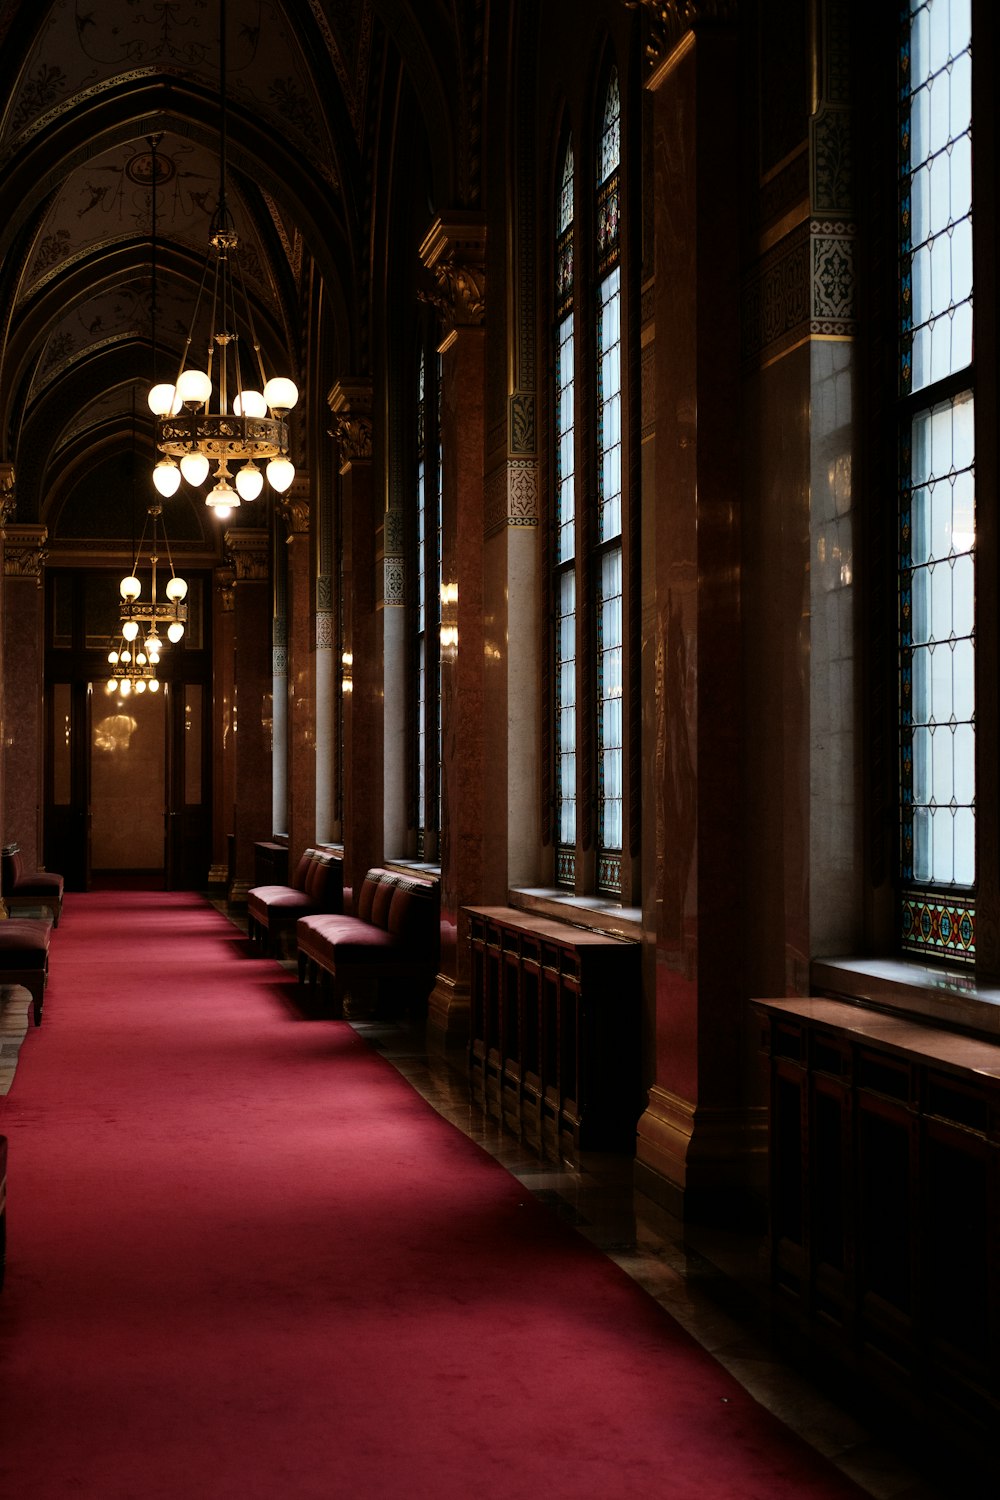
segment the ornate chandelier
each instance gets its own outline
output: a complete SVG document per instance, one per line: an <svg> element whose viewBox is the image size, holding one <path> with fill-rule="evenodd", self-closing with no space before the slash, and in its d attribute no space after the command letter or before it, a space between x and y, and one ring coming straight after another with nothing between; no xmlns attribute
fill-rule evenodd
<svg viewBox="0 0 1000 1500"><path fill-rule="evenodd" d="M156 672L163 644L158 627L165 624L167 641L175 643L183 638L187 617L187 582L175 572L166 532L161 523L162 508L157 501L148 506L147 516L129 575L122 579L119 588L120 595L121 639L109 652L108 660L112 670L106 690L127 695L131 692L158 691L159 685ZM150 593L148 601L141 598L142 586L137 575L140 557L150 520L152 522L149 557L151 568ZM157 598L157 565L159 561L159 535L165 548L170 572L163 602Z"/></svg>
<svg viewBox="0 0 1000 1500"><path fill-rule="evenodd" d="M175 383L155 384L147 400L156 420L156 447L162 455L152 471L155 487L164 498L175 494L183 476L196 489L206 482L213 463L215 483L204 502L223 520L242 502L257 499L263 487L265 474L272 489L283 494L294 480L295 468L288 455L287 413L296 405L299 390L291 379L280 376L267 378L238 253L239 240L226 199L227 132L226 119L226 37L225 0L220 0L220 181L218 203L211 227L209 252ZM188 363L204 294L210 283L211 291L204 369ZM251 354L240 356L240 322L249 336ZM237 300L242 308L242 319L237 316Z"/></svg>

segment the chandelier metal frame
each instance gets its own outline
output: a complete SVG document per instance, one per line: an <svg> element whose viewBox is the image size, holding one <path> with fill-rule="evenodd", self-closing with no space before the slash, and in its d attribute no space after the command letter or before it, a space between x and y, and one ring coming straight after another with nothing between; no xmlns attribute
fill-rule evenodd
<svg viewBox="0 0 1000 1500"><path fill-rule="evenodd" d="M288 455L287 412L297 403L298 389L288 377L267 378L249 296L238 255L239 240L226 194L228 143L226 81L226 0L219 0L220 177L218 203L211 224L209 250L190 326L173 384L154 385L148 401L156 419L156 446L161 456L154 468L154 484L164 497L175 493L183 476L196 488L204 483L215 463L215 483L205 502L223 520L243 500L257 499L266 478L256 461L266 462L266 477L272 489L282 494L294 480L295 468ZM208 285L211 281L211 303L204 370L187 365ZM241 358L238 301L242 303L242 323L248 333L253 355ZM234 477L229 465L240 466Z"/></svg>

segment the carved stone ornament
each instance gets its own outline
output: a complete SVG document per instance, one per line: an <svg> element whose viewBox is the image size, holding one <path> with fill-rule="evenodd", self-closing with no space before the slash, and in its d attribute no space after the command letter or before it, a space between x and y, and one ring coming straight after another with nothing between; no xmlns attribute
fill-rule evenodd
<svg viewBox="0 0 1000 1500"><path fill-rule="evenodd" d="M372 388L370 380L345 380L335 383L328 394L328 402L333 418L331 434L337 441L340 449L342 473L351 463L371 460L373 451L372 434Z"/></svg>
<svg viewBox="0 0 1000 1500"><path fill-rule="evenodd" d="M310 508L308 495L297 495L293 492L283 498L276 508L284 521L289 539L295 535L308 534L310 523Z"/></svg>
<svg viewBox="0 0 1000 1500"><path fill-rule="evenodd" d="M31 578L40 582L44 560L48 554L45 545L48 533L46 526L32 525L5 525L5 543L3 563L5 576Z"/></svg>
<svg viewBox="0 0 1000 1500"><path fill-rule="evenodd" d="M480 326L485 319L486 301L485 247L486 229L480 214L455 211L445 219L440 218L435 221L420 247L421 262L437 282L439 293L427 296L441 311L446 325L454 328Z"/></svg>
<svg viewBox="0 0 1000 1500"><path fill-rule="evenodd" d="M2 462L0 466L0 527L6 527L8 523L16 512L16 501L15 474L14 465L9 462Z"/></svg>
<svg viewBox="0 0 1000 1500"><path fill-rule="evenodd" d="M236 583L252 581L266 581L269 576L269 535L265 529L228 529L224 537L227 556L232 565Z"/></svg>
<svg viewBox="0 0 1000 1500"><path fill-rule="evenodd" d="M696 31L701 25L734 22L738 15L740 0L622 0L627 9L642 9L646 12L647 28L645 51L647 66L651 72L667 57L689 32Z"/></svg>
<svg viewBox="0 0 1000 1500"><path fill-rule="evenodd" d="M222 613L229 613L233 611L235 602L234 589L234 574L230 567L215 569L214 579L220 602Z"/></svg>

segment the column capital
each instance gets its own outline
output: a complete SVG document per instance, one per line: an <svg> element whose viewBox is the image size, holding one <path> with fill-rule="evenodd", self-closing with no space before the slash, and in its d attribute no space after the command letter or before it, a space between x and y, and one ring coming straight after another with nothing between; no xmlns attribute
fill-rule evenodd
<svg viewBox="0 0 1000 1500"><path fill-rule="evenodd" d="M39 524L4 524L5 545L3 560L3 573L9 577L29 577L40 581L42 574L42 566L47 555L47 527Z"/></svg>
<svg viewBox="0 0 1000 1500"><path fill-rule="evenodd" d="M310 527L310 485L307 477L297 475L289 491L281 498L276 507L277 512L285 523L288 541L295 535L308 534Z"/></svg>
<svg viewBox="0 0 1000 1500"><path fill-rule="evenodd" d="M231 613L234 607L234 574L232 568L227 566L214 569L214 584L219 596L222 613Z"/></svg>
<svg viewBox="0 0 1000 1500"><path fill-rule="evenodd" d="M264 581L269 577L269 535L267 530L255 528L235 529L225 531L224 538L227 557L232 566L235 582Z"/></svg>
<svg viewBox="0 0 1000 1500"><path fill-rule="evenodd" d="M372 460L372 436L373 385L367 377L347 377L331 386L327 399L333 418L331 434L338 442L341 452L341 473L346 472L353 463Z"/></svg>
<svg viewBox="0 0 1000 1500"><path fill-rule="evenodd" d="M704 26L730 23L737 19L741 0L621 0L627 9L644 10L647 23L645 43L645 55L648 73L647 86L655 88L662 78L662 68L676 48L692 34Z"/></svg>
<svg viewBox="0 0 1000 1500"><path fill-rule="evenodd" d="M16 477L13 463L6 461L0 463L0 528L6 527L8 522L16 512Z"/></svg>
<svg viewBox="0 0 1000 1500"><path fill-rule="evenodd" d="M486 225L482 215L476 212L455 210L444 217L438 217L430 227L420 247L421 262L437 283L437 291L426 294L426 299L434 303L442 314L447 332L453 334L458 327L476 327L482 325L485 317L486 279L485 265Z"/></svg>

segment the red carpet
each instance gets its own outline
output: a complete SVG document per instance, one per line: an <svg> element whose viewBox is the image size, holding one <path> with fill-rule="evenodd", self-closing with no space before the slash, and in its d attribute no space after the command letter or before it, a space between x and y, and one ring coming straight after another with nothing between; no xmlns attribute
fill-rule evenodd
<svg viewBox="0 0 1000 1500"><path fill-rule="evenodd" d="M693 1500L846 1500L860 1493L769 1416L627 1277L528 1195L516 1180L434 1112L343 1023L300 1021L289 976L269 960L251 959L233 926L195 895L135 893L68 895L54 943L43 1027L27 1035L11 1094L0 1105L0 1129L10 1137L8 1279L0 1301L0 1494L37 1500L277 1500L402 1497Z"/></svg>

